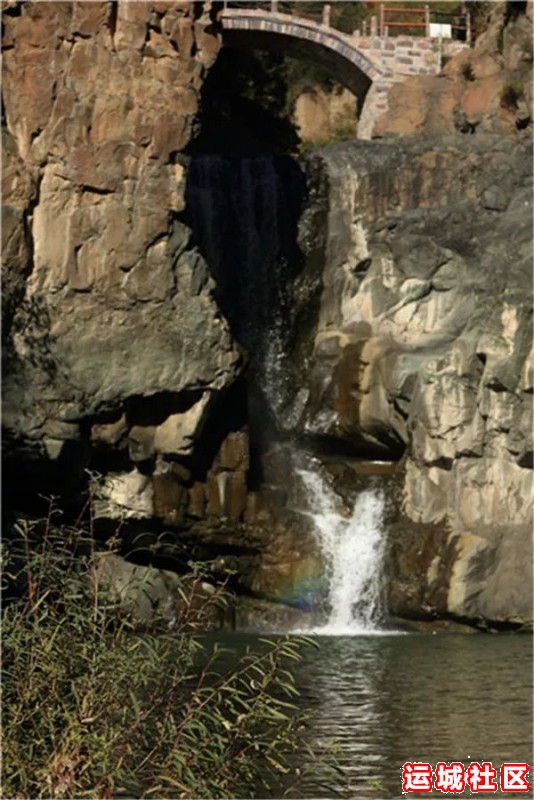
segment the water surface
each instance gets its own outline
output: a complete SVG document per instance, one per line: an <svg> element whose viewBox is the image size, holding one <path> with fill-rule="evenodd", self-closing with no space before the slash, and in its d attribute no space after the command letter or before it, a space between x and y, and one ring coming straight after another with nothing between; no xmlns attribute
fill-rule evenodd
<svg viewBox="0 0 534 800"><path fill-rule="evenodd" d="M434 765L438 761L492 761L494 768L504 762L532 762L533 741L532 732L532 639L529 635L439 634L435 635L408 634L383 636L319 637L320 649L306 649L303 661L294 668L302 707L316 711L308 734L311 741L335 738L340 746L339 761L345 770L348 796L360 800L402 798L400 772L405 761L425 761ZM298 798L335 797L333 792L306 783L299 789ZM235 633L225 642L240 650L253 642L250 636ZM433 796L444 796L440 791Z"/></svg>

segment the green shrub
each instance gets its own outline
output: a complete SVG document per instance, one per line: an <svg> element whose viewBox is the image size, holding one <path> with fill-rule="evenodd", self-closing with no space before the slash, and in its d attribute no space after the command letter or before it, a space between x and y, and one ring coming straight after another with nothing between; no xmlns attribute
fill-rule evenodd
<svg viewBox="0 0 534 800"><path fill-rule="evenodd" d="M299 148L300 153L304 153L314 149L326 147L330 145L353 141L356 141L357 135L353 128L348 126L344 127L335 128L327 138L319 138L315 140L302 142Z"/></svg>
<svg viewBox="0 0 534 800"><path fill-rule="evenodd" d="M302 777L295 765L295 753L313 765L314 754L304 757L303 716L296 712L292 699L298 693L288 665L300 658L299 649L310 640L285 638L262 642L259 652L249 652L221 670L222 659L229 657L222 649L208 649L198 637L183 632L191 628L186 614L181 613L179 629L164 633L136 631L122 608L95 590L92 541L78 531L55 527L51 515L44 525L18 524L19 542L3 546L4 580L10 587L4 609L3 630L3 798L114 798L118 797L161 798L252 797L261 785L267 790L283 785L290 790ZM325 757L313 769L329 770Z"/></svg>

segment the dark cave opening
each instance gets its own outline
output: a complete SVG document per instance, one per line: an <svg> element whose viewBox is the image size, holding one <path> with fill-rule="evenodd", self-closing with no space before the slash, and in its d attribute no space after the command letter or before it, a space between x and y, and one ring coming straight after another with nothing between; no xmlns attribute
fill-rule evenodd
<svg viewBox="0 0 534 800"><path fill-rule="evenodd" d="M304 258L299 242L299 223L307 198L306 179L295 156L301 143L297 128L291 117L291 88L295 62L278 53L223 46L205 81L193 140L188 148L189 162L185 198L186 209L179 219L192 230L192 245L198 247L215 282L215 297L223 315L228 320L233 337L247 352L248 364L245 375L248 422L252 453L250 483L255 486L262 482L258 455L277 434L277 424L268 395L273 391L272 368L276 359L281 360L291 333L291 298L292 284L303 268Z"/></svg>
<svg viewBox="0 0 534 800"><path fill-rule="evenodd" d="M300 142L297 129L288 114L288 101L289 85L287 75L287 61L282 55L261 51L251 51L228 47L223 47L207 76L201 92L201 111L196 125L195 136L186 151L192 155L209 154L244 156L272 155L295 152Z"/></svg>

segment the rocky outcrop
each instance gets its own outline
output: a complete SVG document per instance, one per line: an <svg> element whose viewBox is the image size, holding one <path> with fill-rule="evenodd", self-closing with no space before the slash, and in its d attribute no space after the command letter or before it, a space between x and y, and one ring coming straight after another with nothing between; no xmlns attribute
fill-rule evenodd
<svg viewBox="0 0 534 800"><path fill-rule="evenodd" d="M177 218L184 208L185 171L180 154L191 138L204 73L215 58L220 42L205 31L210 21L202 5L187 2L159 3L7 3L4 12L4 107L7 129L4 180L4 289L6 345L4 383L4 423L13 454L23 449L35 458L72 461L69 455L102 440L127 440L133 461L147 461L156 454L188 452L212 395L235 379L242 360L213 298L214 285L205 263L190 243L190 231Z"/></svg>
<svg viewBox="0 0 534 800"><path fill-rule="evenodd" d="M215 284L205 261L191 242L191 231L182 221L186 172L181 154L191 137L206 69L216 56L219 41L205 31L209 20L201 3L147 3L9 4L5 11L5 98L3 266L4 400L3 421L9 503L22 508L36 492L66 495L69 502L87 482L84 466L92 469L92 507L95 524L127 525L143 519L147 526L126 539L124 549L150 563L155 536L147 532L154 518L174 530L203 521L203 532L226 521L229 527L238 523L246 511L249 450L242 391L235 383L245 361L215 300ZM128 563L115 556L102 563L98 578L111 584L141 622L150 622L157 605L171 621L179 604L179 580L171 573ZM259 558L239 561L245 588L255 579ZM203 539L193 532L190 550Z"/></svg>
<svg viewBox="0 0 534 800"><path fill-rule="evenodd" d="M352 452L382 458L403 458L403 498L392 534L390 599L392 612L523 623L531 617L532 577L531 498L532 476L531 418L532 414L531 163L529 144L510 146L506 140L489 137L467 141L458 136L447 140L339 146L308 157L305 167L312 185L312 200L302 226L301 240L308 253L308 266L295 285L294 316L313 318L294 355L294 380L287 382L300 390L286 396L286 429L327 452ZM319 217L326 218L327 235L313 236Z"/></svg>
<svg viewBox="0 0 534 800"><path fill-rule="evenodd" d="M139 627L163 626L168 629L176 628L181 631L208 630L232 625L233 615L229 596L199 576L190 575L184 578L171 571L129 563L112 552L105 552L97 554L89 573L89 584L94 602L106 603L115 608L123 615L127 615L133 624Z"/></svg>
<svg viewBox="0 0 534 800"><path fill-rule="evenodd" d="M358 112L357 99L352 93L337 84L330 92L318 85L300 92L294 101L292 118L298 130L301 142L318 145L322 143L356 138L357 130L357 118Z"/></svg>
<svg viewBox="0 0 534 800"><path fill-rule="evenodd" d="M492 2L487 28L477 39L473 48L459 52L445 63L439 76L416 77L394 86L388 94L388 111L379 118L374 127L373 136L396 135L440 136L457 132L472 134L482 132L516 134L530 126L532 119L532 54L534 5L530 2Z"/></svg>

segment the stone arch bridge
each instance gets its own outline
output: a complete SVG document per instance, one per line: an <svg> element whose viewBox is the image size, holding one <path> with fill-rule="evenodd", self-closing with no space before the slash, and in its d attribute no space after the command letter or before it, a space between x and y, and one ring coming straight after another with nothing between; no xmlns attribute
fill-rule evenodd
<svg viewBox="0 0 534 800"><path fill-rule="evenodd" d="M265 8L245 8L226 4L219 16L222 29L223 44L230 46L274 50L294 57L312 59L325 67L334 78L357 96L360 112L358 138L369 138L375 119L387 109L387 94L393 84L415 75L436 75L441 69L441 41L427 36L399 36L379 35L376 22L372 21L369 35L362 35L358 30L351 36L330 26L327 5L321 22L298 16L280 13L276 9L276 2Z"/></svg>

